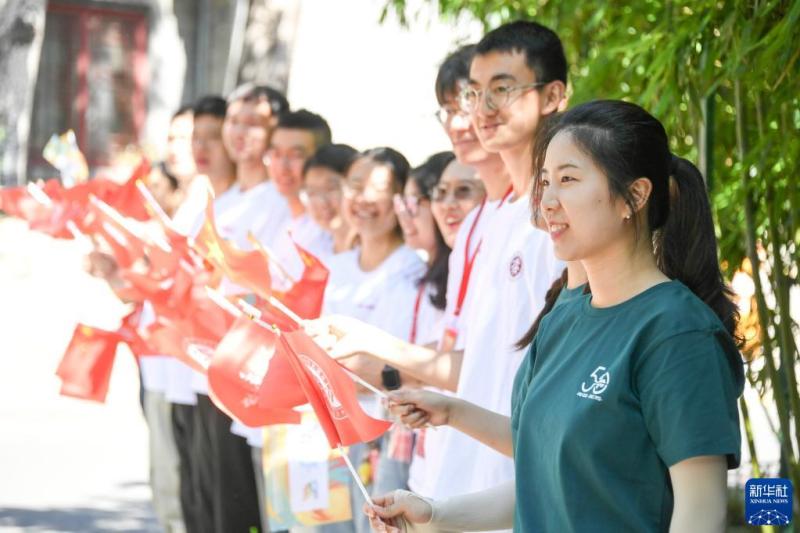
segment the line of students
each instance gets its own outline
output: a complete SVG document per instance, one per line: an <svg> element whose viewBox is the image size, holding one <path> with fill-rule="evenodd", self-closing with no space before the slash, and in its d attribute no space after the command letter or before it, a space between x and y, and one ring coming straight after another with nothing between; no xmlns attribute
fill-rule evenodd
<svg viewBox="0 0 800 533"><path fill-rule="evenodd" d="M701 176L690 163L671 156L663 126L639 107L618 102L594 102L559 115L566 106L567 64L558 35L537 23L519 21L491 31L476 45L462 47L443 62L435 83L441 120L454 152L435 155L414 170L400 153L385 147L358 152L344 145L331 145L331 131L322 118L306 111L291 112L284 96L267 87L242 87L227 98L207 97L195 104L192 145L197 173L181 170L175 153L167 160L185 195L173 218L186 234L196 233L202 221L206 182L213 186L220 233L245 248L250 231L279 258L272 276L278 286L298 276L300 267L287 234L319 256L331 270L321 318L311 326L324 348L367 381L390 389L405 386L393 396L393 412L417 433L396 427L384 438L372 489L378 505L350 522L313 529L363 532L369 527L392 530L402 520L428 530L615 531L715 530L724 516L725 468L737 464L739 451L737 399L741 389L741 365L733 340L736 318L716 262L714 233ZM168 530L236 532L267 528L261 461L262 431L232 421L209 401L206 380L167 358L143 358L142 372L151 437L154 494L161 521ZM378 414L382 406L365 393L364 406ZM356 462L366 462L366 446L350 450ZM172 128L179 133L188 113L177 113ZM240 291L234 284L222 282L228 295ZM432 432L426 425L447 425Z"/></svg>

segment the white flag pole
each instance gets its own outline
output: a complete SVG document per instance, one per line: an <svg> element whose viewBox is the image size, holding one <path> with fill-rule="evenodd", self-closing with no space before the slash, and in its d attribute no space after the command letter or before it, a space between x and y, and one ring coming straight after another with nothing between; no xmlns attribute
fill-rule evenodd
<svg viewBox="0 0 800 533"><path fill-rule="evenodd" d="M374 507L374 504L368 492L345 450L340 444L338 449L341 456L345 461L348 468L349 469L354 480L368 504L372 507Z"/></svg>

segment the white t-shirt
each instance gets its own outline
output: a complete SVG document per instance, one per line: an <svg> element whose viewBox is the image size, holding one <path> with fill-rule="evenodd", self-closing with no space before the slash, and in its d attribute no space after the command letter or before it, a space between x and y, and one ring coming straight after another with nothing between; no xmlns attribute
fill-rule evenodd
<svg viewBox="0 0 800 533"><path fill-rule="evenodd" d="M211 186L207 177L198 174L190 183L183 200L174 213L172 219L173 226L179 232L185 235L194 235L192 229L199 214L202 214L205 208L207 199L207 192Z"/></svg>
<svg viewBox="0 0 800 533"><path fill-rule="evenodd" d="M543 306L546 292L563 269L563 264L555 258L550 237L532 226L528 197L523 197L499 207L486 230L481 250L480 274L473 273L470 290L474 303L465 310L463 318L469 329L465 339L465 349L458 387L457 396L488 409L506 415L510 414L510 395L515 375L524 354L524 350L516 350L512 347L524 334ZM480 491L510 480L514 478L513 460L463 434L452 430L443 432L441 445L432 460L441 468L428 496L436 499L455 494Z"/></svg>
<svg viewBox="0 0 800 533"><path fill-rule="evenodd" d="M465 218L459 228L449 259L449 270L447 288L447 303L444 321L446 327L454 328L458 333L455 349L463 351L468 325L463 320L471 303L475 300L474 287L481 260L486 254L483 243L478 250L478 246L484 238L487 229L498 212L498 208L501 204L501 200L487 201L482 211L479 206L475 207ZM465 266L465 250L470 231L474 222L475 228L470 239L468 254L470 258L475 258L467 292L463 301L460 315L456 318L454 314ZM475 219L480 211L481 216L475 224Z"/></svg>
<svg viewBox="0 0 800 533"><path fill-rule="evenodd" d="M298 279L302 274L304 267L293 241L321 260L327 267L327 261L333 254L333 238L331 234L314 222L308 214L304 214L298 217L290 217L283 225L280 231L276 233L274 242L269 243L276 256L277 260L293 279ZM271 271L273 282L273 287L280 290L288 289L290 285L276 266L271 265Z"/></svg>
<svg viewBox="0 0 800 533"><path fill-rule="evenodd" d="M142 385L146 391L162 392L166 392L167 382L168 361L172 357L165 355L147 354L139 358ZM140 319L137 329L142 332L155 321L155 313L149 301L145 301L143 305Z"/></svg>
<svg viewBox="0 0 800 533"><path fill-rule="evenodd" d="M340 314L353 317L380 328L399 338L408 339L411 327L414 305L417 292L416 283L425 273L425 264L415 251L403 244L396 250L375 269L369 272L363 271L359 265L360 247L332 256L329 261L330 275L324 298L323 314Z"/></svg>
<svg viewBox="0 0 800 533"><path fill-rule="evenodd" d="M486 201L482 212L477 205L464 219L458 231L449 259L449 268L447 288L447 305L441 321L442 334L447 326L459 332L454 349L463 351L469 326L463 318L469 313L468 309L476 302L480 303L480 298L476 298L474 288L480 269L481 259L486 253L482 245L478 248L501 204L501 200ZM439 470L440 461L445 460L440 450L446 439L445 435L455 430L446 426L426 431L424 444L425 458L415 454L412 459L408 484L413 491L427 496L433 493ZM465 252L469 236L469 257L474 259L473 267L467 291L458 318L454 313L465 265ZM444 394L452 394L447 391L431 388L435 391ZM470 238L469 235L474 223L475 225ZM480 212L480 218L475 221Z"/></svg>
<svg viewBox="0 0 800 533"><path fill-rule="evenodd" d="M417 319L417 333L416 344L423 345L437 343L441 340L444 330L445 311L434 307L430 298L434 291L434 287L427 283L420 303L420 307ZM439 427L435 430L425 430L424 443L425 456L420 456L416 448L410 466L408 484L413 491L422 494L426 493L421 491L427 488L430 478L438 476L438 472L435 465L431 464L428 460L430 449L436 449L439 438ZM430 390L441 393L447 392L431 387ZM422 438L418 432L418 439ZM417 440L417 446L421 445Z"/></svg>

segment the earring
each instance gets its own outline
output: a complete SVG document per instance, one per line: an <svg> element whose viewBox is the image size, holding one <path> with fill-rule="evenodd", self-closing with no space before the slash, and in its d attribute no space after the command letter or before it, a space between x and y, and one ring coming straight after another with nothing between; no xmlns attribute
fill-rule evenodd
<svg viewBox="0 0 800 533"><path fill-rule="evenodd" d="M625 222L626 221L630 221L631 217L631 214L630 213L624 217Z"/></svg>

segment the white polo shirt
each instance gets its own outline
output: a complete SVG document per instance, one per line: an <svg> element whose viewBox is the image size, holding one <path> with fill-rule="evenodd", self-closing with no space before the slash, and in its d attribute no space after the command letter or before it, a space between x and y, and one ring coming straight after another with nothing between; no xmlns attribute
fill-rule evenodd
<svg viewBox="0 0 800 533"><path fill-rule="evenodd" d="M543 306L546 292L563 269L563 264L555 258L549 235L531 225L529 197L525 196L500 207L485 230L481 253L480 271L471 282L470 293L473 302L462 317L468 328L457 396L480 406L506 415L510 414L510 396L515 374L524 354L524 350L515 350L513 346L525 333ZM489 488L514 478L513 460L461 433L451 430L445 433L434 460L441 468L428 496L435 499Z"/></svg>

